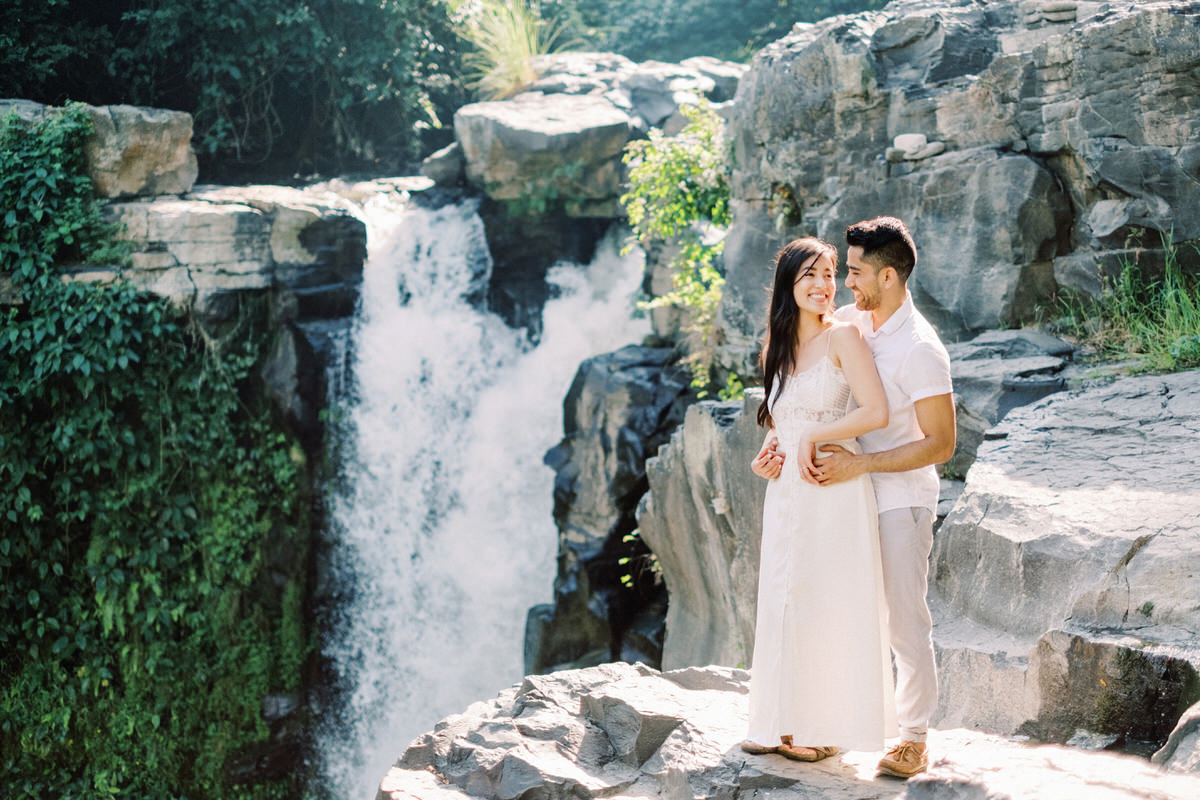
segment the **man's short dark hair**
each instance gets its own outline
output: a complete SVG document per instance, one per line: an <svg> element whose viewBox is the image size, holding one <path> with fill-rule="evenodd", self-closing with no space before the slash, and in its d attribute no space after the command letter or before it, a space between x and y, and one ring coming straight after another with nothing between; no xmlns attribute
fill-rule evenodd
<svg viewBox="0 0 1200 800"><path fill-rule="evenodd" d="M878 270L889 266L894 268L903 282L907 281L917 260L917 251L911 235L905 224L900 219L890 216L880 216L872 219L861 221L846 228L846 240L848 245L862 247L864 260L868 261Z"/></svg>

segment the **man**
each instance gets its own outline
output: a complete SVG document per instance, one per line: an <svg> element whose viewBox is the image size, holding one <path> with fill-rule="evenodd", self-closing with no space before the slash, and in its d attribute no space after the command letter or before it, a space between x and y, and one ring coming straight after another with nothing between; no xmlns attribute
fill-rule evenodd
<svg viewBox="0 0 1200 800"><path fill-rule="evenodd" d="M915 308L906 285L917 259L915 243L903 222L893 217L879 217L851 225L846 232L848 274L844 284L854 292L855 304L838 309L834 318L856 324L869 344L888 398L890 418L887 427L858 437L864 453L857 455L835 444L821 445L815 481L825 486L870 472L876 493L888 625L897 673L896 700L901 739L879 762L880 773L907 778L927 769L926 732L937 705L937 682L930 613L926 601L929 556L932 544L932 524L939 493L939 481L934 466L951 458L957 438L948 354L933 328ZM784 459L771 440L758 456L781 465Z"/></svg>
<svg viewBox="0 0 1200 800"><path fill-rule="evenodd" d="M885 428L858 437L864 453L857 455L833 444L821 448L830 455L816 460L818 482L825 485L870 472L877 497L882 562L891 642L897 673L896 699L901 741L880 760L879 772L906 778L927 769L926 730L937 706L938 692L930 613L926 602L928 565L933 536L932 524L939 495L939 481L934 465L948 460L955 450L956 430L949 357L934 329L916 309L906 286L917 259L915 244L902 220L884 216L854 224L846 230L848 274L844 284L854 292L855 304L838 309L834 318L857 325L871 347L888 398L890 421Z"/></svg>

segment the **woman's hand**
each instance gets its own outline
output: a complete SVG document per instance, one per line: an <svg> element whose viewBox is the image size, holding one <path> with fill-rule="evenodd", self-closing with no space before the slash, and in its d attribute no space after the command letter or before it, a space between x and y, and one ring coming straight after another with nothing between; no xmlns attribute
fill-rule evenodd
<svg viewBox="0 0 1200 800"><path fill-rule="evenodd" d="M778 440L772 436L764 444L762 448L751 463L751 469L754 474L769 480L776 479L780 476L785 458L784 454L777 452Z"/></svg>
<svg viewBox="0 0 1200 800"><path fill-rule="evenodd" d="M800 440L797 452L797 462L801 477L804 481L814 485L819 485L817 474L818 470L814 462L815 456L815 445L810 435L805 435Z"/></svg>

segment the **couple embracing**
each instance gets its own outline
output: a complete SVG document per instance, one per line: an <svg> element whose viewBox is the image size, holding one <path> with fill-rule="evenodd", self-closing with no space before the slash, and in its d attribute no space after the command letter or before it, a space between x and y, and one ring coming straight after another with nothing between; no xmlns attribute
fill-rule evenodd
<svg viewBox="0 0 1200 800"><path fill-rule="evenodd" d="M777 254L762 361L766 388L757 421L770 430L750 468L769 482L764 507L755 645L751 669L749 729L741 748L752 753L776 753L795 760L816 761L845 749L878 751L899 726L900 741L879 762L879 772L906 778L927 768L926 730L937 705L937 682L926 588L939 481L933 465L949 459L956 441L949 358L934 329L915 308L906 285L917 259L915 244L903 221L880 216L848 227L845 285L853 291L855 304L834 311L838 254L834 246L813 237L793 240Z"/></svg>

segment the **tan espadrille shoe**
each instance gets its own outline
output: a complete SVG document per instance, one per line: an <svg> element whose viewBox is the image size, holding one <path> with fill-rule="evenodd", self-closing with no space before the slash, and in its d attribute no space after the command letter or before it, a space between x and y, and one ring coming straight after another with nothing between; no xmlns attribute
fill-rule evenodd
<svg viewBox="0 0 1200 800"><path fill-rule="evenodd" d="M920 742L902 741L888 751L878 764L878 771L883 774L906 779L916 774L926 771L928 764L928 751L924 743Z"/></svg>

